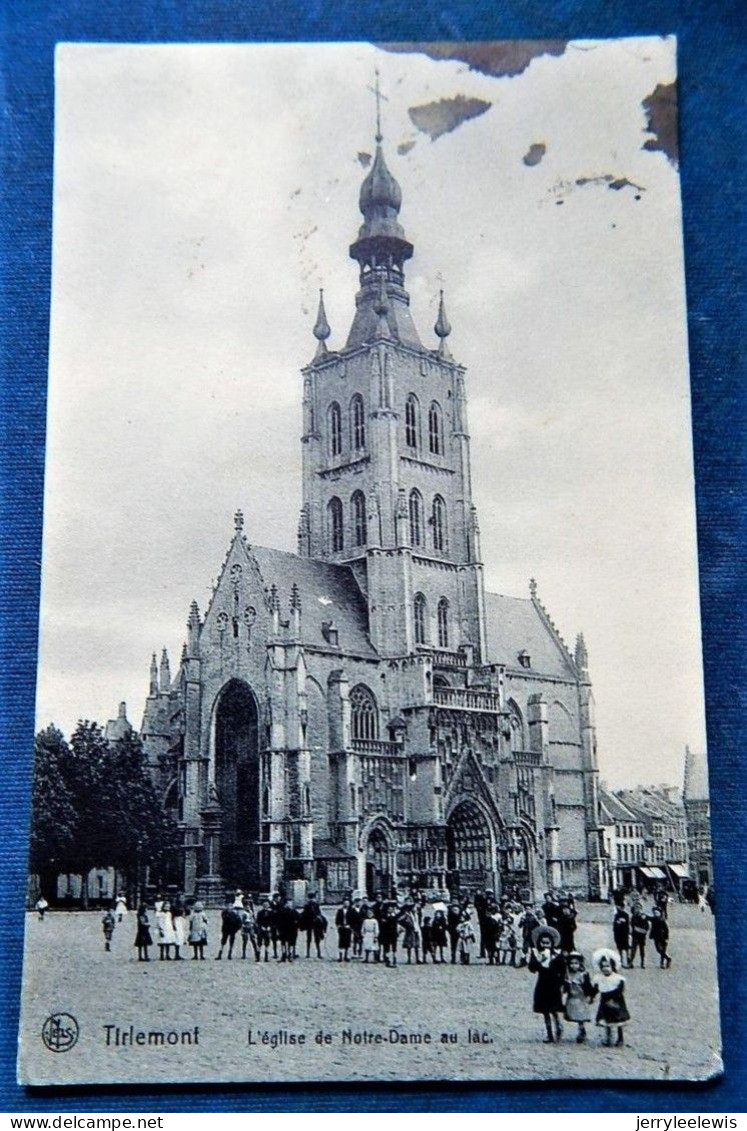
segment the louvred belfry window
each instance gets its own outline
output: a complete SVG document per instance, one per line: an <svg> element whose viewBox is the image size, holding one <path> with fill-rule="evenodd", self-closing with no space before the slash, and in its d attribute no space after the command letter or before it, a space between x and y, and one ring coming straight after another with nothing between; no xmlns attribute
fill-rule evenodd
<svg viewBox="0 0 747 1131"><path fill-rule="evenodd" d="M378 740L379 729L378 724L378 710L376 700L369 688L362 684L358 684L350 691L351 719L351 734L353 739L364 740Z"/></svg>
<svg viewBox="0 0 747 1131"><path fill-rule="evenodd" d="M365 414L363 398L357 393L351 400L350 416L351 424L351 446L354 451L358 452L365 449L366 442L365 419Z"/></svg>
<svg viewBox="0 0 747 1131"><path fill-rule="evenodd" d="M429 443L429 449L430 453L437 455L443 454L443 441L442 412L439 404L434 401L430 407L428 417Z"/></svg>
<svg viewBox="0 0 747 1131"><path fill-rule="evenodd" d="M410 394L407 399L405 409L405 440L407 447L417 449L419 445L419 405L417 399L414 394Z"/></svg>
<svg viewBox="0 0 747 1131"><path fill-rule="evenodd" d="M445 649L449 647L449 601L445 598L440 598L437 609L438 635L438 646Z"/></svg>
<svg viewBox="0 0 747 1131"><path fill-rule="evenodd" d="M356 490L351 499L353 537L354 545L358 547L365 545L367 540L366 517L366 503L364 493Z"/></svg>
<svg viewBox="0 0 747 1131"><path fill-rule="evenodd" d="M342 425L340 405L336 402L332 402L328 410L328 449L331 457L338 457L342 451Z"/></svg>
<svg viewBox="0 0 747 1131"><path fill-rule="evenodd" d="M418 490L414 489L410 494L409 499L409 512L410 542L413 547L419 547L422 542L422 498Z"/></svg>
<svg viewBox="0 0 747 1131"><path fill-rule="evenodd" d="M426 643L426 635L427 605L425 596L421 593L415 595L413 606L414 616L414 627L415 643L421 645Z"/></svg>
<svg viewBox="0 0 747 1131"><path fill-rule="evenodd" d="M433 544L435 551L445 551L447 543L446 505L442 497L438 495L434 497L432 513Z"/></svg>
<svg viewBox="0 0 747 1131"><path fill-rule="evenodd" d="M344 542L343 537L343 510L341 500L337 497L333 497L328 504L328 543L330 552L336 553L342 551Z"/></svg>

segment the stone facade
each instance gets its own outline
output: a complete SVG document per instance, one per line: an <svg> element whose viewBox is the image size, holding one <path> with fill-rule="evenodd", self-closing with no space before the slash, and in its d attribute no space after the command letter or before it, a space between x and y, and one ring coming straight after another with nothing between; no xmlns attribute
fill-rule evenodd
<svg viewBox="0 0 747 1131"><path fill-rule="evenodd" d="M320 889L331 900L349 888L372 892L416 884L431 893L513 885L535 892L553 884L595 898L603 883L593 699L583 638L569 651L531 584L526 600L484 592L478 519L472 497L465 372L448 351L449 325L442 296L432 349L423 345L411 317L403 267L413 251L398 220L402 195L379 146L359 198L364 221L349 253L361 268L354 320L344 348L333 352L322 296L314 331L317 354L303 370L303 493L297 555L255 546L245 536L241 512L211 600L204 614L193 603L180 666L172 679L167 655L154 660L141 732L153 774L183 833L183 888L212 898L228 884L268 891L281 882Z"/></svg>
<svg viewBox="0 0 747 1131"><path fill-rule="evenodd" d="M709 788L706 756L704 752L695 752L686 747L683 798L686 819L688 856L690 875L699 886L710 887L713 883L713 859L711 834Z"/></svg>

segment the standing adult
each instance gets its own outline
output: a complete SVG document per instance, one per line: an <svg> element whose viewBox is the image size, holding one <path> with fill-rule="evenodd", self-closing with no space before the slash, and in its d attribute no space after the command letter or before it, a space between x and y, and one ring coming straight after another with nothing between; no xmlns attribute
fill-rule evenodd
<svg viewBox="0 0 747 1131"><path fill-rule="evenodd" d="M346 897L336 915L335 922L338 934L338 962L349 962L349 950L351 945L352 937L351 914L350 916L351 907L350 902Z"/></svg>
<svg viewBox="0 0 747 1131"><path fill-rule="evenodd" d="M127 914L128 911L125 894L121 891L116 897L114 913L118 922L121 923Z"/></svg>

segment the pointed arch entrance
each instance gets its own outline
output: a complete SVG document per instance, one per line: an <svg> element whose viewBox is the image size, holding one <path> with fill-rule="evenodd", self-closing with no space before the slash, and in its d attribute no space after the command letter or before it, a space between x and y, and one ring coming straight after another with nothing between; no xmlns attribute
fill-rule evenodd
<svg viewBox="0 0 747 1131"><path fill-rule="evenodd" d="M222 690L216 703L214 727L215 784L221 809L220 871L224 880L243 889L257 889L263 886L259 843L260 835L260 784L259 723L256 699L248 685L240 680L231 680Z"/></svg>
<svg viewBox="0 0 747 1131"><path fill-rule="evenodd" d="M459 802L453 809L447 821L446 837L447 847L447 875L448 885L452 896L472 894L475 889L496 891L497 878L495 855L495 840L488 817L480 805L470 798Z"/></svg>
<svg viewBox="0 0 747 1131"><path fill-rule="evenodd" d="M380 826L375 825L371 830L366 839L365 858L366 891L368 897L372 899L380 892L385 898L389 898L393 886L392 853L388 838Z"/></svg>

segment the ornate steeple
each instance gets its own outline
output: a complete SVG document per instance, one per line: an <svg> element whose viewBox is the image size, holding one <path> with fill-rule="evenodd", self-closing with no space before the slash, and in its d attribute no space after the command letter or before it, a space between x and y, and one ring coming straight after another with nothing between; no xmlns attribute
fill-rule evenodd
<svg viewBox="0 0 747 1131"><path fill-rule="evenodd" d="M413 246L408 240L398 218L402 203L402 190L387 166L382 146L383 139L380 115L380 93L377 74L376 86L377 110L376 147L374 160L360 188L359 207L364 219L355 242L350 247L350 256L360 264L360 290L356 298L356 314L347 343L347 348L358 346L379 336L379 316L375 308L383 286L390 301L386 315L390 337L418 348L422 347L409 311L409 297L404 287L404 263L413 256Z"/></svg>

